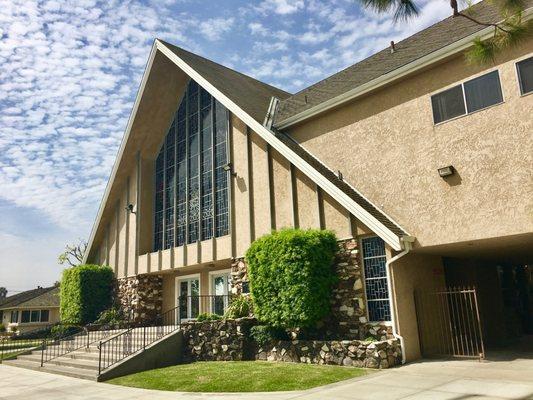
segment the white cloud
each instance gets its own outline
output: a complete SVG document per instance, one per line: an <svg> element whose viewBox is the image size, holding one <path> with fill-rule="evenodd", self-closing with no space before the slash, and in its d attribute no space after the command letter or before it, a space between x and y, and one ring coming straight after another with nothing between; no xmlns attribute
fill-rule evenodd
<svg viewBox="0 0 533 400"><path fill-rule="evenodd" d="M304 8L304 0L264 0L259 5L258 9L264 12L273 12L277 14L284 15L291 14L296 12Z"/></svg>
<svg viewBox="0 0 533 400"><path fill-rule="evenodd" d="M212 41L221 39L221 36L230 31L234 23L234 18L212 18L201 22L199 25L199 29L202 35L209 40Z"/></svg>

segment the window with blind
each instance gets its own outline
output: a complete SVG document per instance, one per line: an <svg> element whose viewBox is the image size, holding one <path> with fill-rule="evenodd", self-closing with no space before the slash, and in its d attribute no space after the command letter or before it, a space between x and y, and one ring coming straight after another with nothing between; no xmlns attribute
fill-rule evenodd
<svg viewBox="0 0 533 400"><path fill-rule="evenodd" d="M229 194L228 190L229 172L224 168L228 163L228 110L195 82L191 80L188 85L156 160L155 167L155 190L154 251L169 248L229 234Z"/></svg>
<svg viewBox="0 0 533 400"><path fill-rule="evenodd" d="M501 87L498 71L493 71L489 73L465 82L442 92L434 95L431 98L434 122L436 124L452 119L459 116L475 112L496 104L503 102Z"/></svg>
<svg viewBox="0 0 533 400"><path fill-rule="evenodd" d="M526 59L521 61L516 64L521 94L524 95L533 92L533 57Z"/></svg>

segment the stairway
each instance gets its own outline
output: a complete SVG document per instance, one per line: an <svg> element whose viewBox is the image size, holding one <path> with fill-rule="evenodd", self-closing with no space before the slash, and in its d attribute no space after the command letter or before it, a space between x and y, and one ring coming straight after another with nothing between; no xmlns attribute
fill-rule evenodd
<svg viewBox="0 0 533 400"><path fill-rule="evenodd" d="M42 350L38 349L19 356L15 359L8 360L4 360L2 364L18 367L40 371L53 373L73 377L92 380L97 380L99 363L99 351L98 346L101 340L108 339L123 332L125 330L115 330L111 331L100 331L92 337L93 341L87 346L48 360L41 368ZM49 352L53 354L60 345L48 345Z"/></svg>

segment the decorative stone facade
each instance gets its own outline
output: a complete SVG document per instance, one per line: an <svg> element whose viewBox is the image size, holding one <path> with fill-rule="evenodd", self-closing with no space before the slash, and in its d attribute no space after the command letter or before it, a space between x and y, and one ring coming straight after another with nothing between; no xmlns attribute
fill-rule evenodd
<svg viewBox="0 0 533 400"><path fill-rule="evenodd" d="M331 307L331 314L313 330L312 336L325 339L360 340L371 338L382 341L392 338L391 328L383 324L369 324L366 315L366 306L362 270L359 254L357 239L350 239L339 242L339 251L336 256L332 267L339 280L332 290ZM243 289L248 283L247 266L243 258L234 260L231 267L231 285L233 294L243 294Z"/></svg>
<svg viewBox="0 0 533 400"><path fill-rule="evenodd" d="M182 328L184 337L184 359L188 361L234 361L249 360L254 358L253 348L248 335L250 327L256 324L256 320L252 318L244 318L235 320L224 320L204 322L189 322L182 324Z"/></svg>
<svg viewBox="0 0 533 400"><path fill-rule="evenodd" d="M281 361L315 364L327 364L385 369L397 365L401 364L401 353L399 341L394 339L376 342L366 342L355 340L329 341L308 341L306 340L280 341L264 346L257 351L256 360Z"/></svg>
<svg viewBox="0 0 533 400"><path fill-rule="evenodd" d="M117 286L117 301L127 319L135 323L144 323L155 320L162 313L162 277L157 275L138 275L134 277L119 279Z"/></svg>

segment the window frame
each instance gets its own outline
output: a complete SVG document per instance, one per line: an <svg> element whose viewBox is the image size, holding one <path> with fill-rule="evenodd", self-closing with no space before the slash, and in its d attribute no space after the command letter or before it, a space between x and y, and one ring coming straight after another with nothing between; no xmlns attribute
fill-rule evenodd
<svg viewBox="0 0 533 400"><path fill-rule="evenodd" d="M183 94L179 100L177 108L172 117L168 128L158 148L153 165L153 194L152 199L153 203L151 241L151 252L163 251L175 247L180 247L225 236L231 235L232 229L232 218L231 211L232 191L231 187L232 183L230 171L225 171L226 177L226 213L227 226L223 235L217 235L217 222L223 214L218 213L217 206L218 191L216 185L215 173L218 168L215 162L216 151L215 147L217 134L216 125L216 119L217 107L221 107L225 112L225 138L224 143L226 164L231 164L231 113L226 106L193 79L188 79ZM196 241L189 242L189 228L191 221L189 216L190 208L189 202L190 198L189 153L190 138L189 131L190 120L189 105L189 86L192 81L197 85L198 107L196 112L198 116L197 138L198 155L199 217L197 223L197 233ZM201 96L203 90L210 95L211 111L211 166L212 218L211 237L206 239L203 234L203 228L202 207L203 203L202 182L202 129L201 120L202 113ZM178 173L177 150L178 135L177 131L178 119L177 115L183 101L187 101L185 112L185 143L186 148L185 163L185 218L183 243L178 245L178 199L177 187ZM174 211L173 218L173 241L171 246L166 247L166 237L167 233L166 220L166 192L167 188L166 181L167 162L166 157L166 140L172 125L176 125L175 130L174 172L175 176L173 206ZM156 210L157 188L156 181L157 159L161 151L163 152L163 189L161 246L156 248L156 237L157 215Z"/></svg>
<svg viewBox="0 0 533 400"><path fill-rule="evenodd" d="M202 312L202 290L201 273L197 273L193 274L185 275L175 277L175 295L176 317L176 321L193 321L197 318L189 318L188 314L185 318L180 319L179 310L180 306L179 299L181 297L181 293L180 282L185 281L198 280L198 288L199 298L198 313L201 314ZM186 295L190 297L187 303L187 312L192 315L191 310L192 303L190 300L192 295Z"/></svg>
<svg viewBox="0 0 533 400"><path fill-rule="evenodd" d="M383 325L388 326L392 324L392 314L393 310L391 306L391 299L392 293L388 293L388 298L387 298L390 310L390 319L386 320L372 320L370 317L370 310L368 306L369 301L367 293L367 280L365 266L365 258L364 252L363 241L367 239L380 238L380 237L374 234L370 234L359 237L358 242L361 266L361 277L363 286L363 290L365 302L365 312L367 319L368 323L375 325ZM384 253L385 263L389 260L389 256L386 243L384 241ZM384 278L386 282L387 286L387 291L389 291L388 277L385 269L385 274ZM372 301L377 301L375 300L369 300Z"/></svg>
<svg viewBox="0 0 533 400"><path fill-rule="evenodd" d="M224 270L209 271L209 296L217 296L215 293L215 282L214 282L217 277L226 277L226 283L224 287L223 301L224 305L224 311L228 309L229 303L229 297L231 294L230 287L231 279L230 281L231 275L231 269L222 269ZM214 297L210 297L209 307L210 313L214 313L214 305L213 303Z"/></svg>
<svg viewBox="0 0 533 400"><path fill-rule="evenodd" d="M432 116L433 126L438 126L445 123L477 113L502 104L506 101L502 83L501 81L500 72L498 68L496 68L489 71L484 71L484 72L449 86L437 92L430 94L429 99L430 107L432 112ZM467 83L490 74L496 72L498 77L499 86L501 94L502 100L498 102L471 112L468 111L468 105L466 99L466 95L464 86L466 82ZM435 115L433 111L433 105L432 101L433 97L445 92L457 86L461 87L463 103L465 111L465 113L456 116L439 122L435 122Z"/></svg>
<svg viewBox="0 0 533 400"><path fill-rule="evenodd" d="M533 59L533 54L530 54L522 58L515 62L515 74L517 81L518 88L519 94L520 97L524 97L533 94L533 90L530 91L526 93L523 93L522 89L522 85L520 73L518 66L518 64L524 61L531 59Z"/></svg>
<svg viewBox="0 0 533 400"><path fill-rule="evenodd" d="M10 316L10 322L8 323L14 324L18 324L20 322L19 319L20 315L19 310L12 310ZM13 316L16 315L15 321L13 321Z"/></svg>

